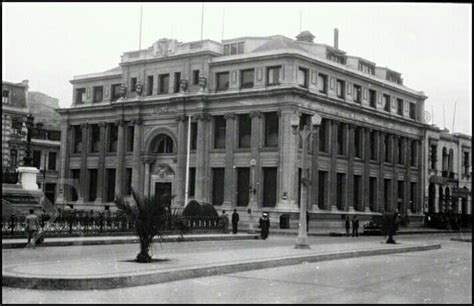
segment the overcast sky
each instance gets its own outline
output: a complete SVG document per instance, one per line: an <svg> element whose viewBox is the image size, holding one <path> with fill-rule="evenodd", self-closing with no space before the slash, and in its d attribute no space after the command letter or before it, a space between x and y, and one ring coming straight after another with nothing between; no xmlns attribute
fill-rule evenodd
<svg viewBox="0 0 474 306"><path fill-rule="evenodd" d="M333 45L333 28L339 28L339 48L351 55L359 56L375 62L378 66L387 67L402 73L405 85L416 90L423 90L428 97L424 109L430 113L434 110L434 121L438 126L452 129L454 105L457 100L454 132L472 133L472 37L472 4L380 3L373 4L351 3L204 3L204 39L218 40L245 36L263 36L279 34L294 38L300 31L300 12L302 12L302 30L308 30L316 36L315 42ZM2 79L16 83L28 78L31 91L40 91L59 99L59 107L70 107L72 100L72 85L68 82L76 75L103 71L117 66L124 51L138 50L140 3L2 3ZM149 47L160 38L175 38L182 42L199 40L201 36L201 3L143 3L142 49Z"/></svg>

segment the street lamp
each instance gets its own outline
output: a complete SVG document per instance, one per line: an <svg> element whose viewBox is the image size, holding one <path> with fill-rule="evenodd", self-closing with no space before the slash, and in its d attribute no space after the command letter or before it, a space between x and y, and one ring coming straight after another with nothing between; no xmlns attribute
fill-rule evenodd
<svg viewBox="0 0 474 306"><path fill-rule="evenodd" d="M28 167L32 166L32 162L33 158L31 156L31 141L33 129L33 126L34 118L32 114L28 114L25 124L27 129L27 139L26 154L24 158L24 167Z"/></svg>
<svg viewBox="0 0 474 306"><path fill-rule="evenodd" d="M307 191L311 185L312 181L308 178L306 169L307 149L307 140L311 141L313 135L315 131L314 126L318 127L321 123L321 117L317 114L311 115L311 121L309 127L307 122L304 123L303 129L298 131L300 121L298 117L293 117L290 122L293 129L293 133L301 136L302 140L302 167L301 182L302 184L300 192L300 201L299 226L298 236L297 236L295 248L302 249L309 249L310 247L308 243L306 216L307 208ZM313 148L315 151L317 148Z"/></svg>

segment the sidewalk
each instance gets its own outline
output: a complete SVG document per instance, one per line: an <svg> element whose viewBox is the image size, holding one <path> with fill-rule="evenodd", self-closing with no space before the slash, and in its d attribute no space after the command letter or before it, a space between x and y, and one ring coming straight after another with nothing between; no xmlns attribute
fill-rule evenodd
<svg viewBox="0 0 474 306"><path fill-rule="evenodd" d="M253 240L243 244L231 244L224 242L198 243L171 243L162 246L157 254L153 254L154 262L145 264L134 262L139 247L131 247L127 245L107 245L77 248L73 247L24 249L20 250L2 250L2 286L37 289L82 290L115 288L145 285L199 277L291 265L311 262L369 256L439 249L439 244L408 241L393 245L383 244L379 240L335 243L327 244L314 243L310 249L295 249L292 242L286 245L274 245L279 238L271 238L267 240Z"/></svg>

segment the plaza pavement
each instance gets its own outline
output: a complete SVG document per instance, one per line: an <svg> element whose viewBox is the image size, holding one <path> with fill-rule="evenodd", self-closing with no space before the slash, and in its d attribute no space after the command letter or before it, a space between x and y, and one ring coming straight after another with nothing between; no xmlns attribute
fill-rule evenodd
<svg viewBox="0 0 474 306"><path fill-rule="evenodd" d="M145 265L133 261L139 248L137 243L123 244L91 245L60 247L39 247L35 249L2 249L2 286L37 289L57 289L66 290L118 288L153 284L192 278L292 265L307 262L313 262L349 258L439 249L441 244L425 241L421 242L408 240L394 245L382 243L384 237L350 241L341 238L340 243L318 244L311 240L311 249L295 249L292 244L280 245L272 245L272 239L281 239L275 236L265 240L250 240L239 242L213 240L205 242L174 242L161 245L155 243L152 252L160 245L159 253L153 255L154 261ZM227 236L234 236L231 234L215 234L212 239ZM234 247L236 243L240 243L240 247Z"/></svg>

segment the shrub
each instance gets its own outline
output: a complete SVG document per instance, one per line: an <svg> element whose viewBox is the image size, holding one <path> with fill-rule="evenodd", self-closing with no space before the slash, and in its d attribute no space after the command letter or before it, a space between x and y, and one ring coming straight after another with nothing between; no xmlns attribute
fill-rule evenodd
<svg viewBox="0 0 474 306"><path fill-rule="evenodd" d="M201 206L198 201L192 200L186 205L182 213L183 216L190 217L197 217L201 215Z"/></svg>
<svg viewBox="0 0 474 306"><path fill-rule="evenodd" d="M200 216L203 217L217 217L219 216L216 210L213 205L209 204L205 204L201 206Z"/></svg>

